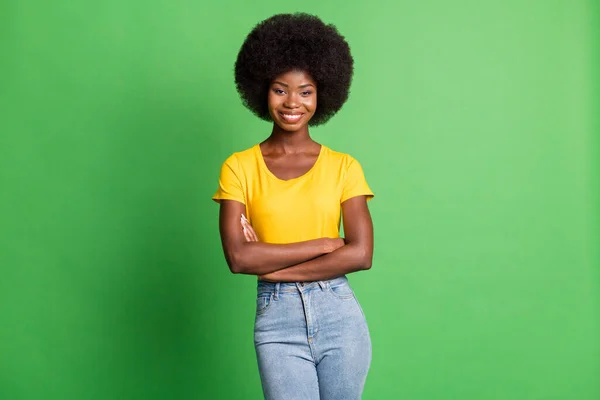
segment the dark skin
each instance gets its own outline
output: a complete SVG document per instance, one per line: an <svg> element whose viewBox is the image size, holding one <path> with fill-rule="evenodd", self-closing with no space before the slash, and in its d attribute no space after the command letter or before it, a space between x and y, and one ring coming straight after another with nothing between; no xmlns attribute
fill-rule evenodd
<svg viewBox="0 0 600 400"><path fill-rule="evenodd" d="M373 254L373 227L365 196L356 196L341 203L345 235L345 240L340 238L323 238L302 242L286 244L270 244L261 242L248 222L242 217L245 212L245 204L232 200L221 201L220 216L220 232L225 255L232 272L257 275L260 279L277 282L313 281L330 279L349 273L370 268ZM274 79L270 87L268 99L269 110L274 122L272 133L260 146L266 165L273 175L282 180L297 178L308 172L316 162L321 148L309 135L308 123L314 114L317 104L317 84L307 72L294 70L283 74Z"/></svg>

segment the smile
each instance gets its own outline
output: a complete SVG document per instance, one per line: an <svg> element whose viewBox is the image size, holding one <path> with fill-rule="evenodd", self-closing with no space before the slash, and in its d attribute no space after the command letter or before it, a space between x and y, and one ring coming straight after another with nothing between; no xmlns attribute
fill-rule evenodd
<svg viewBox="0 0 600 400"><path fill-rule="evenodd" d="M282 113L280 112L279 114L282 118L284 120L287 122L296 122L304 115L302 114L288 114Z"/></svg>

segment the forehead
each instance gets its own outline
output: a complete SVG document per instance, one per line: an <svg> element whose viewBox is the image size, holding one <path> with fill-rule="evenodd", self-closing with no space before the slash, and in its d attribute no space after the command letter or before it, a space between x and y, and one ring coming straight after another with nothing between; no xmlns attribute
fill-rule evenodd
<svg viewBox="0 0 600 400"><path fill-rule="evenodd" d="M292 70L279 75L273 79L273 82L280 82L285 84L289 86L299 86L309 84L316 86L316 83L312 77L309 73L302 70Z"/></svg>

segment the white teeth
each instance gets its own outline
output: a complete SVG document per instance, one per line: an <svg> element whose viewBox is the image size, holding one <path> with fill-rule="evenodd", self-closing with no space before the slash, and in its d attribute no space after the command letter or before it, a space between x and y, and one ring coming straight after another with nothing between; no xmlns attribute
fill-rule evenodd
<svg viewBox="0 0 600 400"><path fill-rule="evenodd" d="M282 114L285 118L290 119L298 119L303 115L294 115Z"/></svg>

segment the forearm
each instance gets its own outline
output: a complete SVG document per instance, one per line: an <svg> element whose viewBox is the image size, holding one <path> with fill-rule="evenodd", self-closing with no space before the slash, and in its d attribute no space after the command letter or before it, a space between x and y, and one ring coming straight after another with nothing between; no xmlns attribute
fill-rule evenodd
<svg viewBox="0 0 600 400"><path fill-rule="evenodd" d="M271 273L291 266L300 264L313 259L330 251L331 239L327 238L321 238L307 241L287 244L272 244L260 242L249 242L241 243L230 250L229 254L226 254L227 261L232 272L246 274L259 275Z"/></svg>
<svg viewBox="0 0 600 400"><path fill-rule="evenodd" d="M289 282L327 280L346 274L361 270L365 270L371 268L372 253L368 252L363 246L349 244L329 253L309 261L270 273L261 275L260 279L277 282Z"/></svg>

